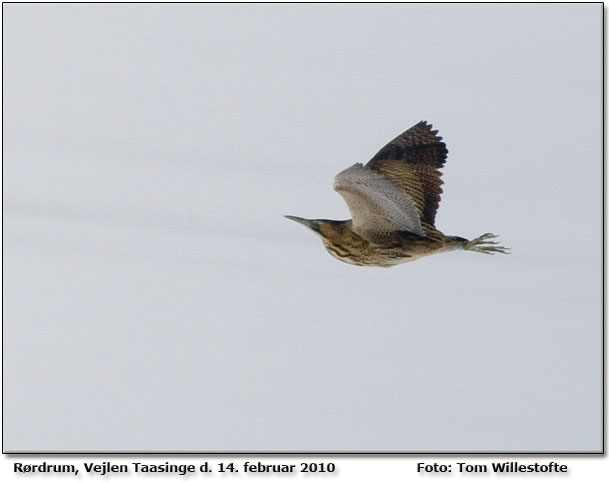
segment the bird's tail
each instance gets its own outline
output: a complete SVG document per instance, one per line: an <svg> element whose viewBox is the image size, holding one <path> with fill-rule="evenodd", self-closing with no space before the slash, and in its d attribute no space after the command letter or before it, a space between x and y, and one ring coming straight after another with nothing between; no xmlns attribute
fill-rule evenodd
<svg viewBox="0 0 609 482"><path fill-rule="evenodd" d="M509 254L509 248L501 246L495 241L493 241L497 236L490 233L486 233L472 240L468 240L464 238L456 237L450 237L451 244L462 249L491 255L498 253Z"/></svg>

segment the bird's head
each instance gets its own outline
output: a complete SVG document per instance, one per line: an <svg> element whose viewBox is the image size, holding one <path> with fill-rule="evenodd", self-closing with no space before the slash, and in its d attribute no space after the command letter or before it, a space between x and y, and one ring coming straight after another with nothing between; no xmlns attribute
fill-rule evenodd
<svg viewBox="0 0 609 482"><path fill-rule="evenodd" d="M294 216L285 216L286 218L301 224L308 228L315 233L325 242L335 242L343 236L346 227L347 221L340 221L321 219L307 219Z"/></svg>
<svg viewBox="0 0 609 482"><path fill-rule="evenodd" d="M284 216L303 225L310 229L320 237L327 251L335 258L346 263L360 265L366 264L361 261L357 248L354 250L354 238L360 238L352 231L352 220L338 221L334 220L318 219L311 220L293 216Z"/></svg>

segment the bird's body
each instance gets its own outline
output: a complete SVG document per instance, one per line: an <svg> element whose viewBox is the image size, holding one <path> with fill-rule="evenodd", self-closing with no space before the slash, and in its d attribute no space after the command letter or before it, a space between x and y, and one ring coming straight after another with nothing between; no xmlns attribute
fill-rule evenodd
<svg viewBox="0 0 609 482"><path fill-rule="evenodd" d="M435 228L435 216L440 200L441 189L440 168L444 165L448 151L432 126L422 121L399 136L382 149L366 165L356 164L338 174L335 179L334 188L346 201L353 219L342 221L319 219L307 219L291 216L287 217L306 226L318 234L330 254L341 261L355 265L388 267L417 259L423 256L456 249L462 249L491 254L496 252L505 253L506 249L492 241L495 236L488 233L470 241L462 237L445 235Z"/></svg>

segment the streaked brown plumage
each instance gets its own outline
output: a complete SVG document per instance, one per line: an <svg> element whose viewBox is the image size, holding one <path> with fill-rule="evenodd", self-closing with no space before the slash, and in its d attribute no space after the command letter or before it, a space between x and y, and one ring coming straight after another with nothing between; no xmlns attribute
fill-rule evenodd
<svg viewBox="0 0 609 482"><path fill-rule="evenodd" d="M435 228L435 216L441 199L442 185L440 168L444 165L448 151L437 130L433 130L431 125L421 121L397 137L378 152L366 165L356 164L338 174L335 179L334 188L345 200L354 219L342 221L319 219L307 219L291 216L285 216L306 226L319 235L330 254L340 260L354 265L387 267L406 262L431 254L457 249L469 250L488 254L507 253L507 249L492 241L497 236L488 233L472 240L454 236L446 236Z"/></svg>

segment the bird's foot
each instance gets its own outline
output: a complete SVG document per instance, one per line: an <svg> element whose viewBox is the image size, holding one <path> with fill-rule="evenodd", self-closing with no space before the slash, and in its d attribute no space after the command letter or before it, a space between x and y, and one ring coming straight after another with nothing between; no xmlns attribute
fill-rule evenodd
<svg viewBox="0 0 609 482"><path fill-rule="evenodd" d="M499 246L497 242L493 241L497 236L490 233L486 233L474 239L469 241L464 245L464 249L491 255L498 253L509 254L509 248Z"/></svg>

